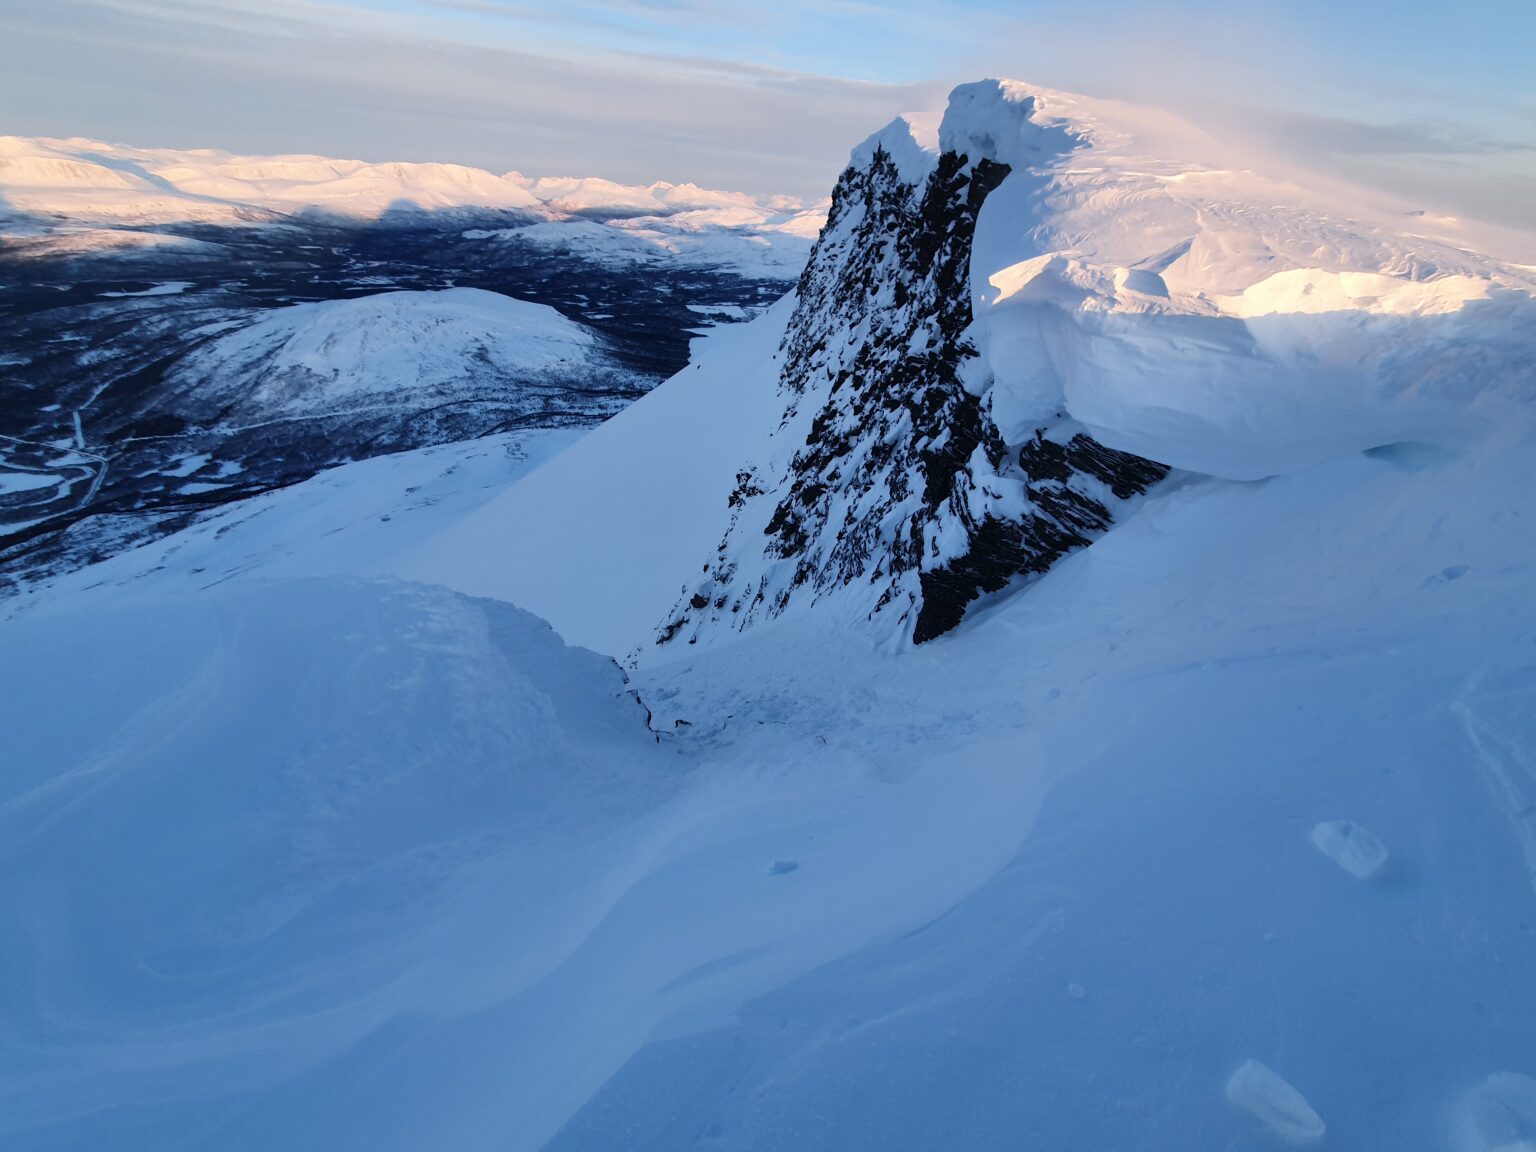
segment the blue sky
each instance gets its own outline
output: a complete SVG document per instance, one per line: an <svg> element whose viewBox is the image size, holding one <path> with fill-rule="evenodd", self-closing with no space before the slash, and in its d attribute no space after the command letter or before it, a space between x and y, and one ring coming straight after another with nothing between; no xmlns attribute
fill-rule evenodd
<svg viewBox="0 0 1536 1152"><path fill-rule="evenodd" d="M932 107L952 83L985 75L1012 75L1056 87L1159 104L1334 174L1400 189L1434 206L1536 227L1536 1L1469 0L1458 7L1419 0L1289 0L1285 3L1101 0L932 0L928 2L669 0L0 0L0 132L97 136L124 143L262 151L311 151L376 159L437 159L540 174L596 174L626 181L691 180L715 186L814 195L826 190L851 145L900 111Z"/></svg>

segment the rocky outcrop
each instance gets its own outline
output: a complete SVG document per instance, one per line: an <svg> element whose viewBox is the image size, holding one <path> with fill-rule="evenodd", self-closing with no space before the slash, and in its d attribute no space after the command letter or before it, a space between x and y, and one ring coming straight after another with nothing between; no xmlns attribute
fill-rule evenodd
<svg viewBox="0 0 1536 1152"><path fill-rule="evenodd" d="M741 470L731 496L732 522L697 587L686 590L658 634L658 644L694 640L712 628L742 629L800 604L838 595L870 616L889 619L918 643L953 629L978 595L999 590L1020 575L1040 573L1108 528L1118 506L1167 474L1165 466L1100 445L1068 422L1056 421L1023 444L1007 445L985 403L985 368L974 343L970 259L977 218L989 194L1011 175L1008 163L952 149L926 157L894 126L860 150L837 184L828 221L797 288L797 305L781 347L780 392L786 402L777 457Z"/></svg>

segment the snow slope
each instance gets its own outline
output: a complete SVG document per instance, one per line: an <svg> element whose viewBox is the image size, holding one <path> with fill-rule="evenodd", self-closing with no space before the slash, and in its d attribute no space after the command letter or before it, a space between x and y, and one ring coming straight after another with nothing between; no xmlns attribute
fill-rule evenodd
<svg viewBox="0 0 1536 1152"><path fill-rule="evenodd" d="M513 602L554 621L569 641L619 656L646 637L728 522L726 497L742 459L742 444L754 442L779 416L774 392L760 387L761 365L772 362L790 301L786 297L757 321L718 329L696 343L689 367L571 446L564 453L462 520L447 524L402 561L399 575Z"/></svg>
<svg viewBox="0 0 1536 1152"><path fill-rule="evenodd" d="M361 460L328 469L308 479L219 509L186 530L44 583L26 585L0 604L0 619L23 614L58 599L111 588L127 594L145 585L188 597L236 578L286 579L317 576L366 578L391 576L403 568L423 538L465 518L541 464L582 438L582 428L533 428Z"/></svg>
<svg viewBox="0 0 1536 1152"><path fill-rule="evenodd" d="M1411 303L1400 339L1444 370L1377 377L1387 354L1264 378L1293 402L1214 374L1191 400L1157 374L1095 434L1167 432L1170 447L1223 459L1195 415L1252 401L1246 433L1282 467L1260 480L1186 467L1150 490L1100 537L917 648L833 598L643 664L628 681L506 601L521 598L614 655L627 650L720 545L742 459L771 459L785 406L774 361L794 303L700 341L698 363L528 473L550 440L451 446L346 466L34 591L0 622L0 722L9 752L0 775L0 1136L7 1148L582 1149L1348 1149L1363 1152L1508 1152L1536 1142L1536 534L1536 418L1519 358L1528 313L1498 260L1469 256L1444 278L1349 267L1278 312L1320 362L1379 338L1375 319ZM1128 361L1093 316L1140 313L1113 274L1069 307L1057 273L1020 281L1047 313L1040 359L1112 345L1101 371ZM1040 128L1012 85L962 91L949 127L1010 147ZM1295 445L1294 412L1325 416L1341 386L1355 387L1360 432L1409 413L1411 439ZM1045 155L1041 208L1095 161L1078 145ZM1146 340L1149 363L1231 355L1232 344ZM1224 296L1240 296L1284 269L1227 269ZM1344 230L1372 252L1407 242L1357 219ZM1467 325L1467 342L1415 342L1446 314ZM1479 277L1504 310L1482 311L1452 276ZM1150 420L1154 386L1171 389L1167 423ZM978 359L994 349L977 297ZM1441 406L1444 428L1420 424L1419 402ZM993 411L1007 384L976 378ZM1229 303L1226 327L1260 318Z"/></svg>
<svg viewBox="0 0 1536 1152"><path fill-rule="evenodd" d="M704 1139L742 1148L1268 1147L1261 1117L1296 1114L1247 1061L1272 1069L1326 1126L1326 1146L1397 1152L1500 1146L1475 1135L1526 1125L1520 1077L1536 1075L1536 942L1527 928L1536 894L1534 538L1508 528L1531 518L1528 426L1458 455L1399 449L1351 457L1259 484L1194 479L1153 494L1135 517L954 635L919 650L880 652L867 629L794 618L641 674L634 682L665 742L646 732L611 665L569 650L515 609L420 586L354 582L348 558L375 571L490 492L496 456L446 469L458 446L349 465L169 541L57 582L6 624L3 904L14 942L3 961L5 1144L26 1149L101 1143L186 1148L673 1147ZM1316 827L1340 819L1367 828L1390 856L1363 880L1320 850ZM410 508L383 522L367 510L409 478Z"/></svg>

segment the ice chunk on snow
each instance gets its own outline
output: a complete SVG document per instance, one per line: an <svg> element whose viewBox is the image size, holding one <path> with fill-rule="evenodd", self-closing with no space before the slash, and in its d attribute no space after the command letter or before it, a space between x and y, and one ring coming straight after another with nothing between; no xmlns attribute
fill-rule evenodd
<svg viewBox="0 0 1536 1152"><path fill-rule="evenodd" d="M1266 1065L1251 1059L1244 1062L1229 1078L1224 1092L1230 1104L1254 1117L1274 1136L1290 1146L1305 1146L1314 1144L1322 1139L1326 1131L1325 1123L1296 1089Z"/></svg>
<svg viewBox="0 0 1536 1152"><path fill-rule="evenodd" d="M1494 1074L1463 1096L1453 1127L1453 1147L1456 1152L1536 1152L1536 1080L1524 1075L1506 1072Z"/></svg>
<svg viewBox="0 0 1536 1152"><path fill-rule="evenodd" d="M1384 844L1371 832L1358 824L1345 820L1331 820L1318 823L1311 834L1315 846L1348 873L1360 880L1367 880L1376 874L1388 859L1389 853Z"/></svg>

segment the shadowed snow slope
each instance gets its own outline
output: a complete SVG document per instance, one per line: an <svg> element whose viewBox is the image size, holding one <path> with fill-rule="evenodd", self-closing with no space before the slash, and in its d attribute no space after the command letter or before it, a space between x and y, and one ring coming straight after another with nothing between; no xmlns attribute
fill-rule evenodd
<svg viewBox="0 0 1536 1152"><path fill-rule="evenodd" d="M1322 376L1208 377L1192 400L1172 391L1175 375L1149 376L1170 401L1107 403L1093 432L1166 437L1192 461L1221 460L1220 413L1253 404L1244 431L1282 467L1260 481L1190 467L1151 487L1097 538L1005 595L977 601L964 624L920 648L893 642L863 611L859 587L732 634L664 650L627 681L609 659L569 646L510 599L553 618L568 641L616 653L648 638L660 612L716 558L745 466L791 458L777 349L796 301L702 341L696 364L622 414L551 457L562 434L497 438L346 465L8 601L0 624L0 1145L20 1149L1349 1149L1351 1152L1493 1152L1536 1139L1536 418L1515 356L1525 290L1481 256L1436 275L1358 267L1359 255L1264 285L1294 270L1276 248L1243 274L1213 257L1271 243L1268 225L1210 242L1204 300L1083 238L1054 272L1019 275L1043 365L1071 365L1145 315L1245 329L1278 298L1294 351L1302 334ZM1138 180L1142 162L1091 159L1103 128L1068 122L1078 144L1032 161L1061 125L1036 119L1057 97L1007 85L962 89L939 143L988 140L1012 171L992 196L1036 182L1039 234L1077 180ZM1362 431L1406 413L1413 437L1294 439L1350 387ZM1443 372L1376 376L1375 325L1410 312L1403 349L1442 356ZM1153 365L1245 352L1128 329ZM1446 315L1486 325L1484 340L1415 343ZM1013 228L982 283L1032 257ZM996 350L976 282L977 360ZM1071 379L1048 377L1073 422L1080 393ZM995 415L1003 377L975 378ZM1356 252L1404 243L1378 232Z"/></svg>
<svg viewBox="0 0 1536 1152"><path fill-rule="evenodd" d="M11 940L0 966L6 1036L0 1129L7 1147L388 1148L676 1147L712 1133L738 1148L1114 1147L1247 1146L1264 1137L1263 1110L1229 1105L1226 1084L1251 1059L1290 1084L1340 1147L1399 1152L1445 1148L1464 1092L1535 1071L1536 869L1536 680L1535 552L1528 433L1457 455L1402 450L1360 455L1260 484L1194 479L1152 494L1134 517L962 631L917 651L876 652L866 629L793 618L638 676L634 683L666 736L658 746L610 663L568 649L521 612L436 589L348 581L349 562L368 570L477 500L496 457L452 467L454 447L349 465L172 539L41 588L1 629L6 757L0 896ZM1367 825L1391 858L1363 882L1316 850L1314 828L1334 819ZM363 502L406 480L414 509L380 523Z"/></svg>

